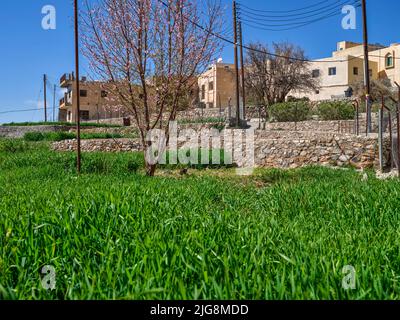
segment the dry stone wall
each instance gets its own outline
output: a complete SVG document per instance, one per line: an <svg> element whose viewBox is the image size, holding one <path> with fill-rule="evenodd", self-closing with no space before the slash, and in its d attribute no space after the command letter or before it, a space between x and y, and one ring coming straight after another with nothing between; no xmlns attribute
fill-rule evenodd
<svg viewBox="0 0 400 320"><path fill-rule="evenodd" d="M367 168L378 167L378 143L376 135L368 137L339 134L318 134L306 132L292 132L288 134L287 132L267 132L259 131L255 133L254 142L254 163L256 167L289 168L293 168L311 165L338 166L353 166L357 168ZM141 151L141 146L139 140L135 139L118 139L114 140L86 140L82 141L82 150L85 152L126 152ZM72 151L76 149L76 141L74 140L55 142L52 147L57 151ZM389 138L385 136L384 157L388 163L389 155ZM241 143L233 145L235 152L243 152L247 148ZM233 149L227 147L221 137L221 147L227 149L230 153Z"/></svg>
<svg viewBox="0 0 400 320"><path fill-rule="evenodd" d="M0 126L0 137L9 138L21 138L26 134L24 133L33 132L54 132L67 131L71 128L64 126L54 126L42 125L40 126Z"/></svg>

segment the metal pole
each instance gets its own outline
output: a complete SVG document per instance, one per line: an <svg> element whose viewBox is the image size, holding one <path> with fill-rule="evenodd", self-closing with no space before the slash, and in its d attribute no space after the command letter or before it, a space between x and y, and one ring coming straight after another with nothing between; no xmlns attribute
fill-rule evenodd
<svg viewBox="0 0 400 320"><path fill-rule="evenodd" d="M244 62L243 47L243 43L242 24L240 20L239 23L239 27L240 47L240 53L241 73L242 92L243 110L243 119L246 119L246 105L245 92L246 94L245 85L245 77Z"/></svg>
<svg viewBox="0 0 400 320"><path fill-rule="evenodd" d="M74 0L74 20L75 42L75 75L76 93L77 113L76 117L77 129L77 172L80 173L81 171L81 149L80 128L80 87L79 80L80 82L79 73L79 30L78 21L79 17L78 12L78 1Z"/></svg>
<svg viewBox="0 0 400 320"><path fill-rule="evenodd" d="M364 56L364 81L366 96L365 94L366 100L367 126L367 133L372 133L372 116L370 92L370 82L369 65L369 61L368 38L368 32L367 15L366 0L362 0L362 4L363 26L363 34Z"/></svg>
<svg viewBox="0 0 400 320"><path fill-rule="evenodd" d="M236 1L233 1L233 18L234 40L234 61L235 67L236 89L236 123L237 127L240 127L240 95L239 91L240 85L239 77L238 62L238 50L237 45L238 41L238 37L237 30L238 32L237 23L237 12Z"/></svg>
<svg viewBox="0 0 400 320"><path fill-rule="evenodd" d="M355 109L355 133L358 137L360 133L359 120L359 104L358 100L354 100L353 104Z"/></svg>
<svg viewBox="0 0 400 320"><path fill-rule="evenodd" d="M44 121L47 122L47 87L46 89L47 81L47 77L45 73L43 77L44 91Z"/></svg>

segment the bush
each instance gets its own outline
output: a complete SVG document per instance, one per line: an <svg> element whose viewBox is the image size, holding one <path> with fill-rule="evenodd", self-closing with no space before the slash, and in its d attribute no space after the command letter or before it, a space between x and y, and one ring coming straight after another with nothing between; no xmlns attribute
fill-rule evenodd
<svg viewBox="0 0 400 320"><path fill-rule="evenodd" d="M311 113L311 109L310 105L306 102L302 102L288 102L275 104L270 107L269 110L270 121L277 122L287 122L304 121L308 119Z"/></svg>
<svg viewBox="0 0 400 320"><path fill-rule="evenodd" d="M355 113L354 108L350 102L344 101L335 101L331 102L324 102L320 103L317 107L317 113L321 120L327 121L332 120L350 120L354 119Z"/></svg>
<svg viewBox="0 0 400 320"><path fill-rule="evenodd" d="M45 140L44 134L40 132L27 132L26 134L25 132L23 139L26 141L34 142L41 141Z"/></svg>

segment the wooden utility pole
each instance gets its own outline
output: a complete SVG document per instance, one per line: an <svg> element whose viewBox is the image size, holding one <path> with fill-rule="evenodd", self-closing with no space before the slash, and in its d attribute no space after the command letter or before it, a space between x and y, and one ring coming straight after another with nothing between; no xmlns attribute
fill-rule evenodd
<svg viewBox="0 0 400 320"><path fill-rule="evenodd" d="M81 150L80 127L80 87L79 80L80 82L79 73L79 29L78 21L79 17L78 12L78 1L74 0L74 21L75 43L75 69L76 99L77 106L76 110L77 114L76 113L77 135L77 170L79 174L81 171Z"/></svg>
<svg viewBox="0 0 400 320"><path fill-rule="evenodd" d="M54 85L53 98L53 115L52 119L54 123L55 121L55 115L56 99L56 85Z"/></svg>
<svg viewBox="0 0 400 320"><path fill-rule="evenodd" d="M238 37L237 16L237 10L236 1L233 1L233 19L234 41L234 61L235 67L236 89L236 123L237 127L240 127L241 123L240 114L240 86L238 62L238 50L237 46L238 42Z"/></svg>
<svg viewBox="0 0 400 320"><path fill-rule="evenodd" d="M363 26L363 34L364 56L364 79L365 91L366 95L365 95L367 119L367 133L371 133L372 129L372 112L371 107L370 86L369 61L368 38L368 32L367 15L366 0L362 0L362 4Z"/></svg>
<svg viewBox="0 0 400 320"><path fill-rule="evenodd" d="M396 81L395 84L397 86L398 90L398 98L396 111L397 129L397 163L398 175L400 179L400 86Z"/></svg>
<svg viewBox="0 0 400 320"><path fill-rule="evenodd" d="M45 73L43 77L44 93L44 121L47 122L47 86L46 88L47 84L47 77Z"/></svg>
<svg viewBox="0 0 400 320"><path fill-rule="evenodd" d="M246 111L245 86L245 75L244 64L243 45L243 41L242 24L240 20L239 22L239 28L240 48L240 52L241 72L241 77L242 91L243 111L243 119L246 119Z"/></svg>

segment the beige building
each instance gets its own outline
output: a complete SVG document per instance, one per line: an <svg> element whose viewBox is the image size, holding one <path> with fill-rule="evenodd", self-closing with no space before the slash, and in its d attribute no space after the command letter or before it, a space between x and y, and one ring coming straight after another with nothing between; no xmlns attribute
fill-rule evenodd
<svg viewBox="0 0 400 320"><path fill-rule="evenodd" d="M199 99L204 108L223 108L234 105L236 104L235 89L235 72L234 65L218 62L209 67L209 69L198 78L199 94L200 95Z"/></svg>
<svg viewBox="0 0 400 320"><path fill-rule="evenodd" d="M317 60L311 63L309 68L312 75L320 80L320 90L313 92L299 92L291 93L291 96L300 97L308 97L312 101L317 101L343 98L352 96L352 91L355 84L363 81L364 77L364 48L362 44L344 41L337 44L337 50L333 52L332 57ZM395 81L399 82L400 78L400 69L396 62L396 58L400 53L400 45L394 44L389 47L385 47L377 45L369 45L369 68L369 72L372 80L387 78L391 80L393 86Z"/></svg>
<svg viewBox="0 0 400 320"><path fill-rule="evenodd" d="M110 103L107 99L108 92L103 89L103 82L89 81L83 76L80 83L80 117L81 121L90 121L115 118L119 118L124 116L121 112L114 110L115 108L110 107ZM60 87L65 89L64 97L59 101L59 121L74 122L77 120L77 97L75 87L76 84L74 74L64 74L60 80Z"/></svg>

